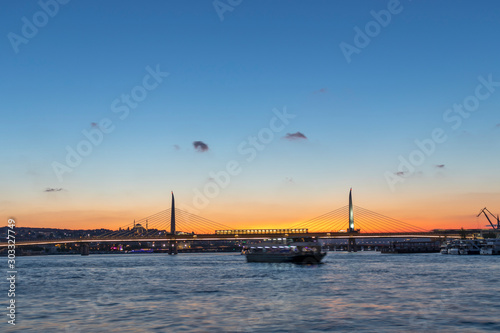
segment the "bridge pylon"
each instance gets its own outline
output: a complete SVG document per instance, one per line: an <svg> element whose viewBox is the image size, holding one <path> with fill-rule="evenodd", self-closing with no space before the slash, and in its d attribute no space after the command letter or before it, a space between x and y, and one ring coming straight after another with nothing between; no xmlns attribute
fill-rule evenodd
<svg viewBox="0 0 500 333"><path fill-rule="evenodd" d="M355 232L354 223L353 212L352 193L352 189L351 187L349 194L349 223L348 232L351 233ZM356 252L356 238L350 237L348 240L348 252Z"/></svg>
<svg viewBox="0 0 500 333"><path fill-rule="evenodd" d="M173 191L172 192L171 215L171 227L170 232L173 237L170 241L169 244L169 249L168 251L169 255L176 255L178 252L177 247L177 243L175 239L176 230L175 227L175 201Z"/></svg>
<svg viewBox="0 0 500 333"><path fill-rule="evenodd" d="M348 232L353 232L355 231L354 226L353 210L352 195L352 189L351 187L349 194L349 223Z"/></svg>
<svg viewBox="0 0 500 333"><path fill-rule="evenodd" d="M171 196L172 194L171 211L171 226L170 233L173 235L175 235L175 201L173 191L172 192Z"/></svg>

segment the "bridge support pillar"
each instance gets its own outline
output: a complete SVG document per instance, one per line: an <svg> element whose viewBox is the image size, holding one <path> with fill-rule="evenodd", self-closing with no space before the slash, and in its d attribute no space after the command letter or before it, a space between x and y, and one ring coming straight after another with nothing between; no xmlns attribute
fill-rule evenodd
<svg viewBox="0 0 500 333"><path fill-rule="evenodd" d="M90 247L90 243L80 243L80 248L81 254L82 256L86 256L89 255Z"/></svg>
<svg viewBox="0 0 500 333"><path fill-rule="evenodd" d="M357 252L356 245L356 238L349 238L348 241L348 252Z"/></svg>
<svg viewBox="0 0 500 333"><path fill-rule="evenodd" d="M168 250L169 255L174 255L178 254L177 245L177 244L176 240L171 240L169 243L169 252Z"/></svg>

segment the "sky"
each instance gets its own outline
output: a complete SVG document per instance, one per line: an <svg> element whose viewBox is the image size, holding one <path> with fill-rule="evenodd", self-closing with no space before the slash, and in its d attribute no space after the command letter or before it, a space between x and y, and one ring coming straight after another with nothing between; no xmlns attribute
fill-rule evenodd
<svg viewBox="0 0 500 333"><path fill-rule="evenodd" d="M1 40L0 209L3 221L15 216L18 226L68 228L117 228L170 207L170 192L175 192L177 207L234 228L269 228L294 225L346 205L351 187L355 205L426 229L485 227L487 219L475 216L483 207L500 214L500 112L500 77L499 62L500 4L496 1L296 1L233 0L199 1L9 1L2 1L0 13Z"/></svg>

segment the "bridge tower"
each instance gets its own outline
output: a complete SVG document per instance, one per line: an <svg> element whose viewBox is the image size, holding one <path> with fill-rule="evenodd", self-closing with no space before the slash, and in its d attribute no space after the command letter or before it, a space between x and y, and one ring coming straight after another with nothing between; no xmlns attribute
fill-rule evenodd
<svg viewBox="0 0 500 333"><path fill-rule="evenodd" d="M175 201L173 192L172 190L172 194L171 215L171 226L170 233L172 237L169 243L169 248L168 253L171 255L175 255L178 253L177 248L177 243L175 239Z"/></svg>
<svg viewBox="0 0 500 333"><path fill-rule="evenodd" d="M170 233L173 235L175 235L175 201L173 192L172 190L172 195L171 212L171 226Z"/></svg>
<svg viewBox="0 0 500 333"><path fill-rule="evenodd" d="M351 187L349 194L349 226L348 231L350 232L354 232L354 225L353 212L352 195L352 189Z"/></svg>
<svg viewBox="0 0 500 333"><path fill-rule="evenodd" d="M349 194L349 224L348 231L349 233L353 233L355 232L354 225L353 211L352 196L352 189L351 187ZM357 251L356 246L356 239L352 237L351 236L348 240L348 252L355 252Z"/></svg>

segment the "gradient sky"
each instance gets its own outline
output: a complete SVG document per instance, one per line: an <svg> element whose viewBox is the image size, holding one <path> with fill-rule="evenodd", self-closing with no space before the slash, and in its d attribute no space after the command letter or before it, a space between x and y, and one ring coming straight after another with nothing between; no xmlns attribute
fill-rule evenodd
<svg viewBox="0 0 500 333"><path fill-rule="evenodd" d="M75 228L116 228L170 207L170 191L174 190L179 207L233 227L269 227L292 225L346 205L350 186L354 188L354 204L424 228L483 227L487 220L475 216L485 206L495 213L500 213L500 84L479 87L478 76L500 83L499 53L500 5L497 1L389 1L244 1L219 15L211 1L72 1L59 5L54 17L43 14L37 1L1 1L1 115L0 209L3 220L16 216L19 226ZM81 131L101 130L100 120L108 118L114 127L79 165L58 179L53 167L54 162L65 164L68 146L74 149L86 138ZM170 73L121 120L122 96L141 89L148 67ZM202 206L196 204L196 189L203 192L212 179L211 172L225 171L228 161L238 161L240 173L230 176L229 184ZM441 128L446 138L412 171L399 168L401 157L407 160L419 149L414 140L429 140L435 128ZM389 22L370 32L371 36L347 60L340 45L356 46L356 28L376 27L372 13L389 8L395 9ZM473 101L478 88L484 98L461 124L443 119L453 105ZM295 115L269 139L269 127L277 111ZM260 132L268 141L251 161L249 137L257 137ZM195 151L193 141L205 142L209 150ZM386 178L399 173L400 181L391 188ZM286 139L286 135L299 132L307 138ZM36 34L23 25L39 22Z"/></svg>

